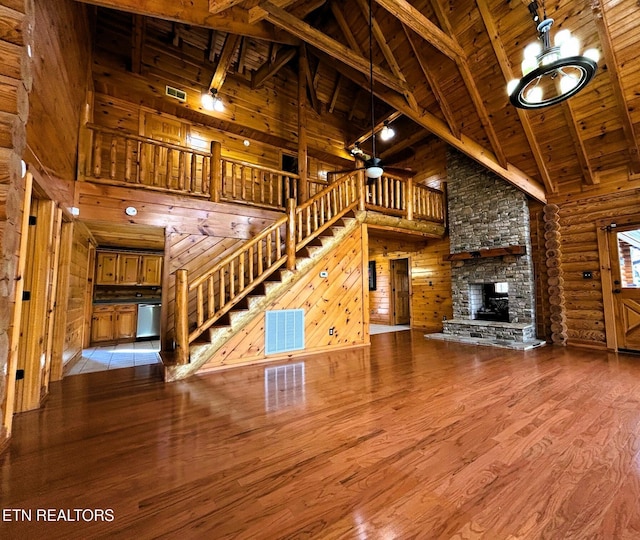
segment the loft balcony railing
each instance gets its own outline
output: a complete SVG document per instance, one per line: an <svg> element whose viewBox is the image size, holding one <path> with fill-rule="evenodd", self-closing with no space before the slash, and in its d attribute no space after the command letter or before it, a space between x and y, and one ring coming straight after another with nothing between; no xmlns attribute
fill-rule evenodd
<svg viewBox="0 0 640 540"><path fill-rule="evenodd" d="M209 152L144 137L131 133L88 123L82 130L78 164L78 179L96 182L186 195L218 202L230 202L255 206L286 212L288 199L305 203L299 200L300 175L222 156L220 142L212 141ZM423 220L439 223L446 221L444 193L438 190L414 183L413 179L385 173L381 178L362 188L360 210L369 210L411 220ZM327 182L308 180L306 193L313 197L341 178ZM324 212L322 206L313 211Z"/></svg>

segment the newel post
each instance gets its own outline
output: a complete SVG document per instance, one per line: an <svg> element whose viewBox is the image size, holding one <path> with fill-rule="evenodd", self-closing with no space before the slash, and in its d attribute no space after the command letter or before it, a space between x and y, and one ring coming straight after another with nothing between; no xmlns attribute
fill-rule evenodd
<svg viewBox="0 0 640 540"><path fill-rule="evenodd" d="M188 275L187 270L183 269L176 270L176 283L174 324L175 328L176 354L176 362L180 365L189 363L189 341L188 318Z"/></svg>
<svg viewBox="0 0 640 540"><path fill-rule="evenodd" d="M414 199L415 201L414 192L414 184L413 177L408 177L406 184L406 204L407 220L413 220L414 206Z"/></svg>
<svg viewBox="0 0 640 540"><path fill-rule="evenodd" d="M357 173L358 204L358 211L365 211L366 207L366 191L365 174L363 170L358 170Z"/></svg>
<svg viewBox="0 0 640 540"><path fill-rule="evenodd" d="M287 201L287 216L286 241L287 270L295 270L296 242L296 200L290 197Z"/></svg>
<svg viewBox="0 0 640 540"><path fill-rule="evenodd" d="M211 155L210 178L210 200L213 202L219 202L222 191L222 167L221 144L219 141L211 141Z"/></svg>

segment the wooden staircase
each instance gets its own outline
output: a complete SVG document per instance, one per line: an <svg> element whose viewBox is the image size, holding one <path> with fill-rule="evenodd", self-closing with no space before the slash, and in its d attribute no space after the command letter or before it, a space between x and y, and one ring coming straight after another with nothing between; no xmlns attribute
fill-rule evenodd
<svg viewBox="0 0 640 540"><path fill-rule="evenodd" d="M209 271L190 283L185 269L176 272L176 306L175 319L176 351L162 354L166 382L185 378L195 373L214 356L227 341L257 317L262 315L267 307L284 293L324 256L333 249L360 224L356 211L359 200L358 182L363 183L362 176L352 173L338 180L297 208L291 199L286 217L280 219L218 263Z"/></svg>

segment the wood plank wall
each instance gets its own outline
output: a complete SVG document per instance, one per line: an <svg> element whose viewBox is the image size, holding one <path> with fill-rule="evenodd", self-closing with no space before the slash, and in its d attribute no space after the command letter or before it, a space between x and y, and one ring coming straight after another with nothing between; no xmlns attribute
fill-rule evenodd
<svg viewBox="0 0 640 540"><path fill-rule="evenodd" d="M35 23L32 36L33 66L33 89L29 98L29 119L27 125L27 138L30 149L42 166L53 176L66 180L75 180L78 130L87 92L90 86L91 43L85 5L71 0L49 0L35 2Z"/></svg>
<svg viewBox="0 0 640 540"><path fill-rule="evenodd" d="M216 236L208 236L200 234L189 234L171 233L167 235L165 257L169 269L168 286L163 289L163 296L166 300L163 304L163 313L166 308L166 325L163 330L163 349L171 349L174 336L175 286L175 272L180 269L186 269L189 273L189 279L196 279L207 271L218 261L230 254L246 240ZM195 303L190 306L190 314L195 313Z"/></svg>
<svg viewBox="0 0 640 540"><path fill-rule="evenodd" d="M595 347L606 347L602 284L598 250L596 221L609 218L614 222L628 215L637 214L640 207L640 194L635 190L589 198L559 197L554 202L560 206L560 230L562 237L562 263L567 311L568 344ZM591 271L593 279L583 279L583 271Z"/></svg>
<svg viewBox="0 0 640 540"><path fill-rule="evenodd" d="M369 260L376 261L377 289L369 292L370 316L371 323L391 324L390 301L390 260L395 259L410 258L411 310L411 326L433 332L442 331L442 321L444 317L451 319L453 315L451 299L451 263L443 261L443 255L450 253L449 237L441 240L428 240L426 244L417 244L401 240L371 235L369 239Z"/></svg>
<svg viewBox="0 0 640 540"><path fill-rule="evenodd" d="M218 141L222 144L222 157L243 161L277 169L281 169L283 149L257 140L249 140L249 146L244 145L244 137L219 129L165 113L159 112L140 105L102 93L96 92L94 97L93 106L94 124L114 129L120 129L138 134L145 114L153 114L160 115L184 122L188 138L183 144L200 150L209 151L211 141ZM319 172L343 169L343 162L334 163L309 156L308 178L314 180L325 180Z"/></svg>
<svg viewBox="0 0 640 540"><path fill-rule="evenodd" d="M95 253L91 248L93 240L87 228L78 222L73 229L73 239L68 279L68 289L66 303L66 328L61 361L62 367L77 359L82 353L85 334L85 318L86 302L91 302L91 297L87 298L87 283L93 280L93 276L88 274L92 267L90 259Z"/></svg>
<svg viewBox="0 0 640 540"><path fill-rule="evenodd" d="M331 252L320 260L307 274L279 299L268 306L268 310L305 309L305 348L303 352L287 353L287 357L348 347L368 344L368 318L365 312L368 281L366 274L367 255L366 237L360 227ZM228 366L257 362L267 358L264 351L265 342L264 315L259 315L242 331L228 341L212 360L203 366L202 371ZM329 273L327 279L318 276L323 269ZM329 334L330 327L334 327L334 335Z"/></svg>

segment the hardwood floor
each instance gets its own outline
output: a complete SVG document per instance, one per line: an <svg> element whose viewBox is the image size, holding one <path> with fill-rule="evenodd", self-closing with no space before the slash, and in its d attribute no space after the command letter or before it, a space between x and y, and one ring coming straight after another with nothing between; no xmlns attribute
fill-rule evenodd
<svg viewBox="0 0 640 540"><path fill-rule="evenodd" d="M551 347L522 352L425 340L419 331L373 335L371 348L307 357L304 361L229 370L166 385L161 382L157 365L73 376L54 386L44 409L16 417L12 447L1 459L0 538L177 538L476 538L497 539L640 538L640 357ZM82 521L96 516L96 510L112 510L112 521ZM36 520L38 509L52 509L57 521ZM31 510L31 522L13 509ZM73 522L60 521L59 508L72 518ZM76 516L74 508L94 510Z"/></svg>

